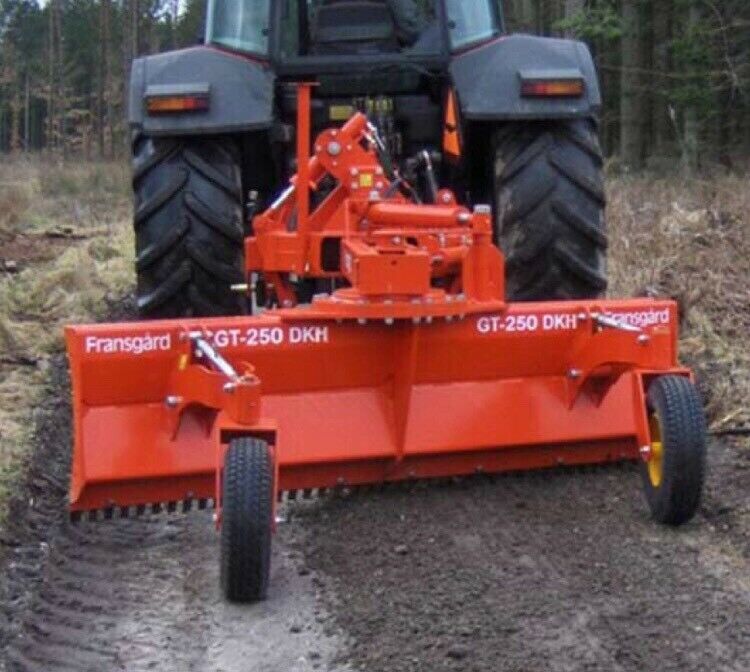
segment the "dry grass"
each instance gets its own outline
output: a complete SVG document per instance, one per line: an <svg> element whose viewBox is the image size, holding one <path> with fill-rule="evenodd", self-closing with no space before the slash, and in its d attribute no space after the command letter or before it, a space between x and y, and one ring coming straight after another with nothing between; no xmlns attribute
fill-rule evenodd
<svg viewBox="0 0 750 672"><path fill-rule="evenodd" d="M69 322L92 320L105 313L107 303L131 290L133 248L130 223L130 200L127 168L119 164L79 164L51 165L39 159L0 163L0 501L23 461L33 409L43 387L49 356L62 348L62 326ZM8 262L13 264L15 273L2 273Z"/></svg>
<svg viewBox="0 0 750 672"><path fill-rule="evenodd" d="M707 404L709 418L714 429L750 425L750 350L746 341L750 328L750 178L727 177L709 182L638 178L614 181L610 185L609 231L612 242L610 272L613 296L652 294L673 297L679 301L683 318L681 352L683 360L696 369Z"/></svg>

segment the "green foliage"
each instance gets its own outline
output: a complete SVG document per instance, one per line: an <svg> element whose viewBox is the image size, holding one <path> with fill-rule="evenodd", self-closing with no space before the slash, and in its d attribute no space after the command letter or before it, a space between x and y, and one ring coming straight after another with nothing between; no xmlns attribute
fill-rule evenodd
<svg viewBox="0 0 750 672"><path fill-rule="evenodd" d="M561 32L570 33L583 40L592 41L614 42L620 39L623 33L623 23L616 2L612 0L606 0L594 6L590 6L574 15L558 21L554 25L555 29Z"/></svg>

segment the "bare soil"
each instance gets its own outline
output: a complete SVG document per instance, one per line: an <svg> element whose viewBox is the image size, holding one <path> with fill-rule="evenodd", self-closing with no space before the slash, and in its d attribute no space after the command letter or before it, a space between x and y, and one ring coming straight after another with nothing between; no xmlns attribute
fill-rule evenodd
<svg viewBox="0 0 750 672"><path fill-rule="evenodd" d="M34 456L25 485L14 499L9 525L3 537L2 623L0 629L1 670L50 672L120 670L240 672L362 669L369 672L462 670L511 672L603 670L745 671L750 668L750 453L740 444L714 443L706 500L697 519L681 531L658 527L648 519L635 465L482 479L470 479L369 491L288 506L288 518L276 538L270 601L249 608L224 603L218 587L218 540L208 513L68 525L63 514L70 435L65 362L59 358L52 367L49 393L37 416Z"/></svg>
<svg viewBox="0 0 750 672"><path fill-rule="evenodd" d="M19 234L9 241L4 242L0 251L0 269L9 272L18 272L30 264L51 260L71 243L64 237L53 238L48 236L30 235Z"/></svg>
<svg viewBox="0 0 750 672"><path fill-rule="evenodd" d="M305 538L300 548L311 567L332 581L324 597L335 623L350 635L349 660L368 672L460 670L506 672L609 670L747 671L750 667L750 517L747 494L750 489L750 458L734 446L714 443L711 453L711 471L706 500L698 519L680 531L659 527L649 520L641 494L638 467L543 473L381 493L332 502L302 513L300 526Z"/></svg>
<svg viewBox="0 0 750 672"><path fill-rule="evenodd" d="M345 670L331 661L340 645L332 632L324 632L315 579L288 549L286 530L275 546L269 601L248 608L225 603L218 586L218 540L209 512L76 524L68 524L65 504L71 436L66 363L59 357L52 367L49 393L38 413L34 452L27 479L11 501L11 514L1 540L3 575L0 585L0 670L32 672L95 672L155 670L181 672L309 672L313 670Z"/></svg>

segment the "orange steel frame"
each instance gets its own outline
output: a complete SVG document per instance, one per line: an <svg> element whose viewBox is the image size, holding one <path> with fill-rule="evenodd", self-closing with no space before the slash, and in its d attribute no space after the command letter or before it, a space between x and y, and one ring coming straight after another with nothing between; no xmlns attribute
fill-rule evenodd
<svg viewBox="0 0 750 672"><path fill-rule="evenodd" d="M503 257L491 241L491 216L487 208L464 209L445 191L435 206L410 203L392 187L375 155L373 131L363 116L357 115L341 129L322 133L308 152L310 86L300 86L299 174L277 203L254 220L254 235L247 240L248 272L260 272L277 284L279 299L292 306L249 317L161 321L67 327L66 334L73 386L75 438L69 506L74 513L214 500L220 513L222 464L229 440L243 435L266 439L274 452L276 494L372 483L647 458L650 441L645 395L652 378L667 374L691 375L677 364L677 312L674 302L647 299L510 304L503 299ZM296 308L287 275L325 275L320 266L320 241L331 236L340 239L343 288ZM337 187L313 209L309 197L327 173L337 179Z"/></svg>

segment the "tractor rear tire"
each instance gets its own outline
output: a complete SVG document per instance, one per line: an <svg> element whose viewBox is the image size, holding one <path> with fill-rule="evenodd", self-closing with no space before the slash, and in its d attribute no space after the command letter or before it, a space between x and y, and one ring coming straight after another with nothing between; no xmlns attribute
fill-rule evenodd
<svg viewBox="0 0 750 672"><path fill-rule="evenodd" d="M665 376L657 379L650 385L648 393L648 406L651 434L651 455L649 461L640 463L645 493L653 518L666 525L679 526L693 518L700 503L705 475L706 449L706 421L700 397L694 385L689 379L679 376Z"/></svg>
<svg viewBox="0 0 750 672"><path fill-rule="evenodd" d="M133 186L135 197L134 225L136 242L137 303L140 314L147 318L174 318L190 316L236 315L246 312L246 298L231 290L231 285L244 282L244 241L241 170L237 150L231 141L220 137L194 138L152 138L137 132L133 138Z"/></svg>
<svg viewBox="0 0 750 672"><path fill-rule="evenodd" d="M526 301L588 299L601 296L607 289L606 262L607 238L604 219L605 197L603 182L603 160L593 120L573 120L509 124L495 134L495 184L497 244L506 254L506 295L511 300Z"/></svg>
<svg viewBox="0 0 750 672"><path fill-rule="evenodd" d="M221 583L224 594L228 600L240 603L254 602L265 599L267 592L271 555L271 543L274 489L274 471L273 462L267 443L254 438L240 438L230 441L224 464L221 533Z"/></svg>

